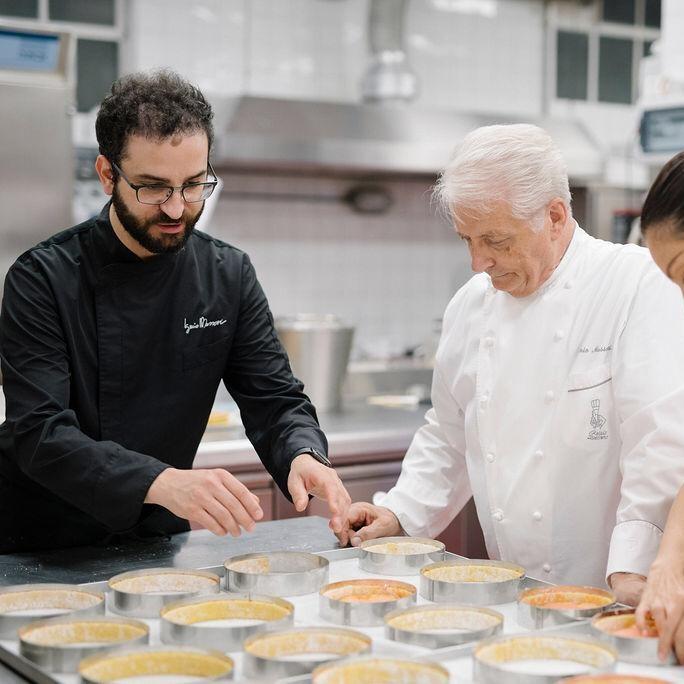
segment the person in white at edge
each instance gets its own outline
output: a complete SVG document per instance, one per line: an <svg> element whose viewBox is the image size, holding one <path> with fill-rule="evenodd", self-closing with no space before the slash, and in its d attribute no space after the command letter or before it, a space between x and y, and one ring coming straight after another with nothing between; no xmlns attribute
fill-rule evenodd
<svg viewBox="0 0 684 684"><path fill-rule="evenodd" d="M377 505L353 503L339 541L356 545L365 539L401 533L434 537L444 529L473 494L490 558L519 563L532 576L556 583L603 584L607 579L620 600L635 604L658 546L669 508L684 475L684 305L679 289L666 279L643 248L613 244L590 237L572 218L567 172L560 153L545 130L529 125L482 127L467 136L442 175L435 191L469 249L475 276L457 292L447 308L435 364L432 393L433 406L407 452L398 483Z"/></svg>

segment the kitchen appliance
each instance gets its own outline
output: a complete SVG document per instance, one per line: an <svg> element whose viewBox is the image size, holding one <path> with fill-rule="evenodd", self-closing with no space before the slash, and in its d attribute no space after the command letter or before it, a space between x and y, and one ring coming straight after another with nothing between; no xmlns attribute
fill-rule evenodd
<svg viewBox="0 0 684 684"><path fill-rule="evenodd" d="M71 132L71 116L74 100L74 87L69 66L73 58L73 38L67 33L52 33L39 30L21 30L0 25L0 148L2 155L0 170L0 204L3 214L0 230L0 292L6 271L20 254L42 240L72 224L73 172L74 165Z"/></svg>
<svg viewBox="0 0 684 684"><path fill-rule="evenodd" d="M341 391L346 372L354 332L354 328L343 323L337 316L330 314L299 314L295 316L276 319L276 329L283 345L288 354L294 375L304 383L305 391L320 413L340 411L341 406Z"/></svg>

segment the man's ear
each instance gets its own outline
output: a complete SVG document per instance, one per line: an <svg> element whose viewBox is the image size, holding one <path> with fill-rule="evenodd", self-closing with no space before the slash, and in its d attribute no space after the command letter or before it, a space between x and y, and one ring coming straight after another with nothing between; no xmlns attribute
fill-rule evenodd
<svg viewBox="0 0 684 684"><path fill-rule="evenodd" d="M112 195L113 193L115 183L114 180L114 171L108 159L102 155L98 155L95 162L95 169L104 191L108 195Z"/></svg>
<svg viewBox="0 0 684 684"><path fill-rule="evenodd" d="M561 198L555 198L548 204L548 214L551 221L551 233L552 239L557 239L562 233L568 218L568 210Z"/></svg>

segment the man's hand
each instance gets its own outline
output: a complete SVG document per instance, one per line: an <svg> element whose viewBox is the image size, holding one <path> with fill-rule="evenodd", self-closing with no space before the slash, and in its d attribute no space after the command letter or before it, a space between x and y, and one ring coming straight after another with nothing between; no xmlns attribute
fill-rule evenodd
<svg viewBox="0 0 684 684"><path fill-rule="evenodd" d="M343 528L337 535L341 546L346 546L349 542L353 546L357 546L364 540L389 536L397 536L405 534L395 514L389 509L364 502L357 502L350 506L347 516L347 521Z"/></svg>
<svg viewBox="0 0 684 684"><path fill-rule="evenodd" d="M610 575L608 582L614 593L618 602L631 606L637 606L646 585L646 578L642 575L631 573L618 572Z"/></svg>
<svg viewBox="0 0 684 684"><path fill-rule="evenodd" d="M256 521L260 520L263 516L258 497L226 470L220 468L212 469L182 470L168 467L154 480L147 493L144 503L160 505L180 517L199 524L217 535L223 536L229 533L235 537L240 536L240 527L248 531L252 530Z"/></svg>
<svg viewBox="0 0 684 684"><path fill-rule="evenodd" d="M684 570L680 562L662 563L656 561L651 567L644 592L636 612L637 627L646 631L648 624L648 618L654 619L659 635L658 656L664 661L674 645L676 654L680 663L684 662Z"/></svg>
<svg viewBox="0 0 684 684"><path fill-rule="evenodd" d="M301 453L292 461L288 478L287 486L296 510L300 512L305 510L309 501L309 494L321 499L326 500L331 514L330 527L336 534L342 529L347 516L347 511L351 503L351 499L335 470L321 463L306 453Z"/></svg>

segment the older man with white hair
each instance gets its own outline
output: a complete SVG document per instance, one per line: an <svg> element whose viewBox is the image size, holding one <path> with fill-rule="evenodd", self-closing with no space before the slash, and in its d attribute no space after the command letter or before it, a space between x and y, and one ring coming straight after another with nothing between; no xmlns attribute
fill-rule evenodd
<svg viewBox="0 0 684 684"><path fill-rule="evenodd" d="M407 452L398 483L377 505L353 503L341 543L404 533L434 537L446 527L473 494L490 557L518 563L532 576L557 583L602 584L606 579L621 600L635 604L657 549L670 505L684 478L684 309L680 291L664 277L643 248L608 243L589 236L572 217L567 172L561 155L546 131L531 125L481 127L467 136L442 175L435 191L468 247L475 276L457 292L447 308L435 365L432 393L433 406Z"/></svg>

